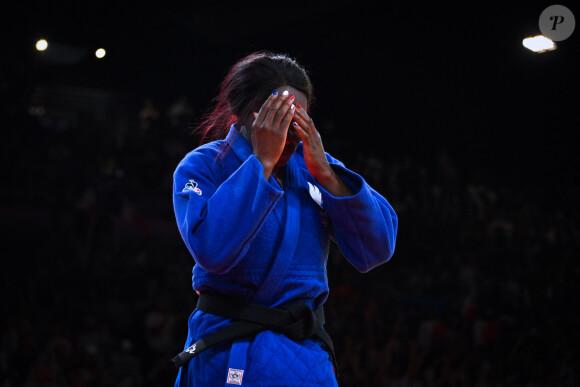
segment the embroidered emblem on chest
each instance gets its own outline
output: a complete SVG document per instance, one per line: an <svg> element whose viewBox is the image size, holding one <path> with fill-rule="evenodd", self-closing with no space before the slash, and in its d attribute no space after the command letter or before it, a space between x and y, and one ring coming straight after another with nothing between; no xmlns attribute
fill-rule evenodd
<svg viewBox="0 0 580 387"><path fill-rule="evenodd" d="M187 182L185 186L182 191L182 192L189 191L187 190L193 191L199 195L202 195L202 191L198 188L198 183L196 182L192 179L190 179L188 183Z"/></svg>
<svg viewBox="0 0 580 387"><path fill-rule="evenodd" d="M240 385L242 384L242 379L244 371L245 370L241 370L230 368L228 370L227 384L231 384Z"/></svg>
<svg viewBox="0 0 580 387"><path fill-rule="evenodd" d="M320 208L323 208L322 196L320 191L318 187L308 182L309 188L309 193L312 199L317 203Z"/></svg>

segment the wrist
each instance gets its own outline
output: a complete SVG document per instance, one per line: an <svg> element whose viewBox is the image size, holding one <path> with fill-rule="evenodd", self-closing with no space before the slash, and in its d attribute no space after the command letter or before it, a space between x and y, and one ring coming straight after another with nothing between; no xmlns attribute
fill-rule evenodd
<svg viewBox="0 0 580 387"><path fill-rule="evenodd" d="M340 179L338 177L331 167L329 165L329 168L321 172L318 172L314 177L318 183L322 185L322 186L331 185L335 183L336 183L337 179Z"/></svg>
<svg viewBox="0 0 580 387"><path fill-rule="evenodd" d="M350 196L354 195L354 192L340 177L330 166L329 171L321 174L318 176L314 176L317 182L332 195L336 197L343 197Z"/></svg>
<svg viewBox="0 0 580 387"><path fill-rule="evenodd" d="M268 180L270 177L272 173L274 168L274 164L272 163L266 162L258 158L262 166L263 170L263 174L266 180Z"/></svg>

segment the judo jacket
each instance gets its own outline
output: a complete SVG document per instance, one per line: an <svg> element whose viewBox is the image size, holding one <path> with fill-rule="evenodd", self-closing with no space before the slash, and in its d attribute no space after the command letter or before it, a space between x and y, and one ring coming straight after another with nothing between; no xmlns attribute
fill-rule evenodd
<svg viewBox="0 0 580 387"><path fill-rule="evenodd" d="M273 177L265 180L261 163L253 154L251 146L233 124L226 139L203 145L188 153L174 171L173 201L177 224L181 235L195 262L192 279L193 289L199 292L214 292L261 305L275 307L298 299L314 309L324 304L329 293L326 266L331 241L335 242L343 255L357 270L364 273L389 260L394 252L398 220L392 206L359 175L331 156L325 155L332 168L353 191L353 197L335 197L318 184L306 167L301 143L287 164L286 181L282 188ZM178 373L176 387L184 377L188 386L335 386L336 381L328 353L312 338L296 343L280 333L264 331L256 336L213 347L201 353L189 362L186 375ZM188 337L184 348L229 324L231 320L195 309L190 317Z"/></svg>

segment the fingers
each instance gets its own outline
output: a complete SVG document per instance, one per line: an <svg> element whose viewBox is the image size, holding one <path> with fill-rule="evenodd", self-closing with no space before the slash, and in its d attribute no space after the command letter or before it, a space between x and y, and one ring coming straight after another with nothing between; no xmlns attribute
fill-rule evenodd
<svg viewBox="0 0 580 387"><path fill-rule="evenodd" d="M297 132L300 136L303 142L308 142L314 135L319 137L319 133L316 129L312 119L308 115L303 107L298 104L296 107L294 116L293 117L293 127Z"/></svg>
<svg viewBox="0 0 580 387"><path fill-rule="evenodd" d="M292 127L301 138L303 145L303 155L308 171L326 188L331 186L327 183L334 181L329 177L333 176L333 172L327 159L326 155L320 134L316 129L312 119L309 116L304 108L297 104L293 121Z"/></svg>
<svg viewBox="0 0 580 387"><path fill-rule="evenodd" d="M278 94L275 90L266 100L262 105L258 113L254 115L255 119L254 121L254 125L259 127L263 126L264 122L269 111L272 105L278 98Z"/></svg>
<svg viewBox="0 0 580 387"><path fill-rule="evenodd" d="M291 103L290 107L282 117L282 119L280 122L280 127L283 128L287 129L289 127L292 120L295 114L295 105Z"/></svg>
<svg viewBox="0 0 580 387"><path fill-rule="evenodd" d="M266 117L266 122L270 123L275 126L279 126L287 128L291 120L287 119L289 112L292 116L294 107L293 104L294 96L290 95L288 91L284 91L271 106ZM281 125L284 119L286 125Z"/></svg>
<svg viewBox="0 0 580 387"><path fill-rule="evenodd" d="M293 102L295 97L285 90L282 94L275 91L264 103L261 108L256 122L259 126L267 125L287 127L290 122L294 107ZM287 126L281 125L283 123Z"/></svg>

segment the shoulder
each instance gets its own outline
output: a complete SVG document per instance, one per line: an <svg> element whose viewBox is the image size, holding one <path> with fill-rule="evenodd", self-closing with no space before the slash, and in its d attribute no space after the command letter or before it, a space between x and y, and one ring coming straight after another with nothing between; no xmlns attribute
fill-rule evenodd
<svg viewBox="0 0 580 387"><path fill-rule="evenodd" d="M214 160L219 157L225 145L226 145L225 140L217 140L202 145L188 152L181 160L177 167L194 162L203 162L209 160Z"/></svg>
<svg viewBox="0 0 580 387"><path fill-rule="evenodd" d="M223 150L226 145L225 140L217 140L200 146L187 153L179 162L175 170L175 174L179 174L181 172L194 169L197 170L203 169L203 170L219 168L220 160L223 156Z"/></svg>

